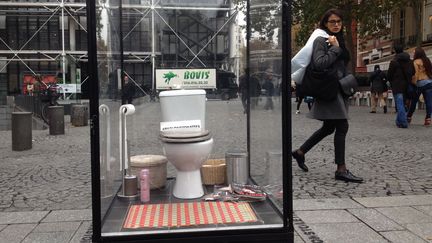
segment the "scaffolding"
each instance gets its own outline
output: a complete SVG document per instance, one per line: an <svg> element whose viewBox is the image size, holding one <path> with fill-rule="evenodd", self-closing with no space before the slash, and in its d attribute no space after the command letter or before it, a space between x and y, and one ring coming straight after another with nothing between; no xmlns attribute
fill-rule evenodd
<svg viewBox="0 0 432 243"><path fill-rule="evenodd" d="M122 14L123 58L125 65L125 74L139 87L150 81L153 89L153 78L154 70L158 67L209 67L235 71L238 77L239 61L239 29L235 21L238 11L229 0L210 1L202 0L205 4L200 7L180 1L166 0L123 0L122 7ZM26 71L34 75L39 74L44 67L51 69L56 66L63 83L75 83L77 65L85 67L87 62L86 29L86 4L84 0L56 0L44 2L22 2L12 1L0 2L0 27L4 25L6 30L0 30L0 74L6 72L13 81L9 78L0 82L8 82L8 95L14 89L20 89L20 73ZM109 8L109 0L98 0L99 9ZM84 85L88 79L85 74L76 84ZM8 28L16 28L17 34L12 38ZM13 63L19 63L16 68L7 68ZM62 98L68 98L64 90ZM53 34L54 38L43 36ZM55 26L59 26L59 31L55 30ZM58 38L58 44L53 43ZM15 69L18 73L11 73ZM16 24L11 23L13 18Z"/></svg>

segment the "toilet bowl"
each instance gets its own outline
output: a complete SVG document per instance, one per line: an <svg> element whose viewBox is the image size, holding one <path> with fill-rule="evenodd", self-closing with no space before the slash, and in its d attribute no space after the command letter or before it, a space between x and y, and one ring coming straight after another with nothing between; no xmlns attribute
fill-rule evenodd
<svg viewBox="0 0 432 243"><path fill-rule="evenodd" d="M205 90L171 90L161 92L159 96L160 100L162 115L160 138L165 156L168 160L176 169L176 178L173 190L174 197L182 199L192 199L202 197L204 193L202 184L200 168L207 159L213 148L213 140L210 132L205 129ZM179 122L182 124L180 127Z"/></svg>

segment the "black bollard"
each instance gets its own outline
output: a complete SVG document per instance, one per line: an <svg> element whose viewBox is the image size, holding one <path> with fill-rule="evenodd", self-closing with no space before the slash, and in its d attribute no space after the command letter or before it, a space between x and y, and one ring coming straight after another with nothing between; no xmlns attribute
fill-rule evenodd
<svg viewBox="0 0 432 243"><path fill-rule="evenodd" d="M49 127L49 134L52 135L60 135L65 134L64 123L64 107L62 106L50 106L48 107Z"/></svg>
<svg viewBox="0 0 432 243"><path fill-rule="evenodd" d="M88 125L88 109L86 105L77 104L73 104L71 107L71 124L74 126L84 126Z"/></svg>
<svg viewBox="0 0 432 243"><path fill-rule="evenodd" d="M12 112L12 151L19 151L28 150L32 148L32 112Z"/></svg>

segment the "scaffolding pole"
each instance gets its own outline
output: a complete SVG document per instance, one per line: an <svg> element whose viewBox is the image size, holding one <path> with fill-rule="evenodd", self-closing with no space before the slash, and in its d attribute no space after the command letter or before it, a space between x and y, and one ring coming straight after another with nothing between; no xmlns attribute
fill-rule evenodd
<svg viewBox="0 0 432 243"><path fill-rule="evenodd" d="M62 77L63 85L65 85L66 81L66 62L65 43L65 21L64 10L65 6L64 5L64 0L62 0L61 5L60 4L61 8L62 32ZM63 100L67 99L66 98L66 95L65 90L66 89L62 88L63 96Z"/></svg>

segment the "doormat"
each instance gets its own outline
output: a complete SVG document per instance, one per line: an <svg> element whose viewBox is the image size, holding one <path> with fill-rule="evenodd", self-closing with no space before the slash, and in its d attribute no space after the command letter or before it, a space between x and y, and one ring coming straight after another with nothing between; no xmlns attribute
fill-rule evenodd
<svg viewBox="0 0 432 243"><path fill-rule="evenodd" d="M157 204L132 205L129 207L128 214L124 223L123 227L127 229L146 228L175 227L179 227L214 224L228 224L237 223L256 222L257 218L249 203L245 202L234 203L232 202L191 202L187 203Z"/></svg>

